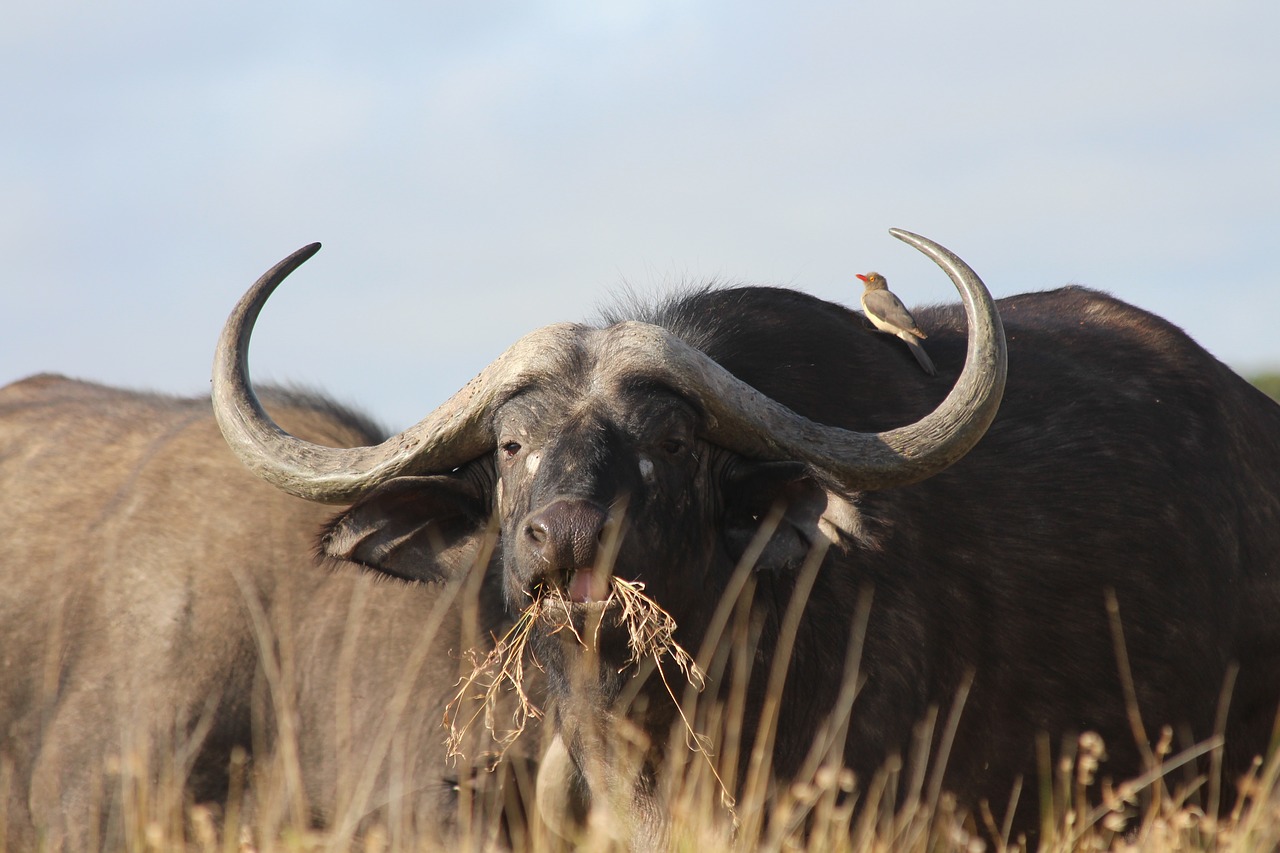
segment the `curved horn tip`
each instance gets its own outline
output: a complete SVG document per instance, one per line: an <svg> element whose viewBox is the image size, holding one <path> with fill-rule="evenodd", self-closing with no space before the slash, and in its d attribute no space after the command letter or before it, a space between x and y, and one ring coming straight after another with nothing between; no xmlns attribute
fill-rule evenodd
<svg viewBox="0 0 1280 853"><path fill-rule="evenodd" d="M297 258L299 263L304 262L316 254L321 249L322 245L319 241L308 244L297 250L289 256L290 260Z"/></svg>
<svg viewBox="0 0 1280 853"><path fill-rule="evenodd" d="M254 293L258 293L264 286L268 288L267 294L271 292L287 277L317 253L323 245L319 242L312 242L293 252L283 259L262 275L246 295L249 299Z"/></svg>
<svg viewBox="0 0 1280 853"><path fill-rule="evenodd" d="M896 238L906 243L932 259L945 269L953 267L948 273L959 272L965 272L977 277L968 264L948 248L924 236L898 228L890 228L889 233Z"/></svg>
<svg viewBox="0 0 1280 853"><path fill-rule="evenodd" d="M921 248L926 246L943 249L944 247L932 240L921 235L899 228L890 228L889 233L896 238L917 248Z"/></svg>

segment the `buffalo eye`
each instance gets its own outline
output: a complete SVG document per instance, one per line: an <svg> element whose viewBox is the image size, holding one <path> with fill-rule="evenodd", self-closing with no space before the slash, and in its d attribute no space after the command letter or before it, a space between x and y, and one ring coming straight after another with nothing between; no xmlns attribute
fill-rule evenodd
<svg viewBox="0 0 1280 853"><path fill-rule="evenodd" d="M517 442L511 440L500 445L500 450L504 459L512 459L518 454L522 446Z"/></svg>
<svg viewBox="0 0 1280 853"><path fill-rule="evenodd" d="M683 452L686 446L684 441L676 438L670 438L661 442L659 446L662 451L671 456L676 456Z"/></svg>

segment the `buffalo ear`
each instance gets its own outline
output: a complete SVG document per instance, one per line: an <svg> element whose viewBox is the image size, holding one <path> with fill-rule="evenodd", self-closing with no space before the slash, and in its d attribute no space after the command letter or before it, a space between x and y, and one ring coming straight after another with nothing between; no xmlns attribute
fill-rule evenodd
<svg viewBox="0 0 1280 853"><path fill-rule="evenodd" d="M450 475L396 478L381 486L330 521L321 534L319 548L322 555L351 562L404 580L429 582L446 580L460 575L470 568L480 553L488 518L488 507L472 480Z"/></svg>
<svg viewBox="0 0 1280 853"><path fill-rule="evenodd" d="M798 569L818 541L823 540L830 544L861 535L861 521L857 508L846 498L826 488L813 478L801 462L747 462L736 466L725 482L725 543L733 559L741 560L764 520L776 506L782 511L777 527L752 568L758 571L785 571Z"/></svg>

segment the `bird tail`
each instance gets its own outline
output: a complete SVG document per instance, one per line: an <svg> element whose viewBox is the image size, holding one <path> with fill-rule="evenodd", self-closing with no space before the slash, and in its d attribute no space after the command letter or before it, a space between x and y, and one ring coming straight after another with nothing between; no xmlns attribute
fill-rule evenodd
<svg viewBox="0 0 1280 853"><path fill-rule="evenodd" d="M910 350L922 369L930 376L937 376L937 371L932 361L921 345L915 341L908 339L907 342Z"/></svg>

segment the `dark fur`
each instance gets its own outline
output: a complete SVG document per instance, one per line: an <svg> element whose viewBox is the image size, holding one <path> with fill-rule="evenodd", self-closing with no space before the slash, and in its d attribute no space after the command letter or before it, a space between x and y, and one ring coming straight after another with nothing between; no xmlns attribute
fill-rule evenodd
<svg viewBox="0 0 1280 853"><path fill-rule="evenodd" d="M1034 737L1098 729L1109 746L1108 773L1122 778L1141 769L1127 722L1104 604L1107 590L1115 590L1144 722L1153 739L1165 723L1197 740L1211 736L1215 708L1230 663L1240 664L1228 731L1228 783L1266 745L1280 694L1280 408L1170 324L1101 293L1075 287L1000 300L1009 348L1008 383L999 415L981 443L953 468L912 487L859 496L869 537L831 558L819 577L793 663L777 760L784 773L803 754L835 687L823 674L838 671L858 586L870 582L876 597L863 665L870 681L857 703L848 754L864 779L888 750L906 748L908 729L932 704L947 708L966 669L976 674L947 780L959 792L1004 801L1014 774L1034 772ZM862 429L884 429L919 419L941 401L962 366L966 324L959 305L916 310L941 376L925 378L895 341L869 333L858 314L782 289L701 292L639 317L668 326L760 390L814 420Z"/></svg>
<svg viewBox="0 0 1280 853"><path fill-rule="evenodd" d="M1226 787L1266 745L1280 693L1280 409L1167 322L1095 291L1066 288L1000 300L1009 346L1008 384L999 414L982 442L954 467L909 488L838 496L803 470L744 459L697 439L701 413L665 389L644 384L601 395L590 383L593 354L585 343L560 383L528 390L495 417L495 444L520 431L514 450L472 463L480 503L494 506L494 482L507 490L501 513L508 602L518 610L546 572L571 574L572 565L547 567L529 547L528 525L557 504L562 519L627 498L629 530L615 573L645 581L649 592L678 619L682 644L693 650L758 516L777 498L789 503L788 515L756 572L755 606L764 629L743 731L752 732L777 628L822 507L843 498L857 509L819 572L796 643L773 756L781 777L796 772L836 695L857 598L867 588L874 597L846 758L865 784L888 754L908 751L914 726L936 707L945 715L968 672L975 678L947 767L947 783L969 806L986 797L1000 814L1018 775L1034 786L1036 736L1045 732L1054 746L1088 728L1103 734L1110 756L1103 773L1119 780L1143 770L1127 716L1105 600L1114 591L1143 721L1152 740L1167 723L1185 746L1209 737L1229 666L1240 665L1227 727ZM883 430L918 420L944 399L962 366L967 329L959 305L915 310L940 376L925 377L899 342L875 333L859 313L792 291L763 287L696 291L653 307L631 306L608 314L606 324L634 318L666 327L766 394L813 420L861 430ZM630 785L643 812L647 782L615 778L594 727L609 718L628 677L606 664L585 680L575 670L576 650L563 633L540 638L539 652L559 704L559 728L577 771L614 801ZM671 712L653 692L643 723L660 742ZM631 839L662 844L651 816L638 818ZM637 460L657 460L651 483L637 475ZM605 636L605 659L622 656L616 638ZM1037 796L1023 795L1024 819L1034 814ZM541 462L534 475L523 462L536 450Z"/></svg>

